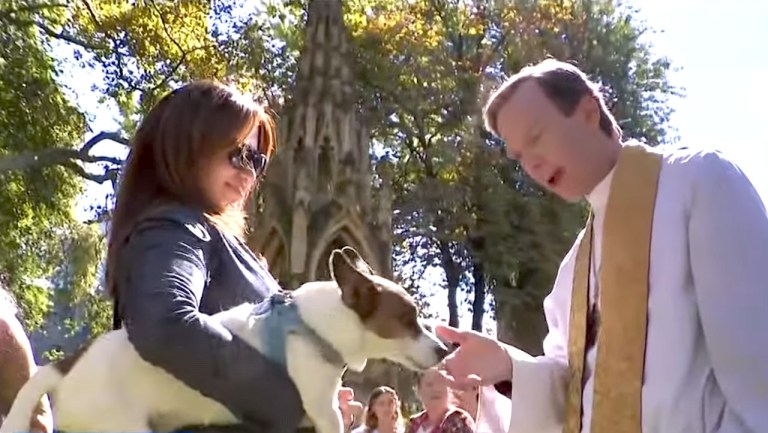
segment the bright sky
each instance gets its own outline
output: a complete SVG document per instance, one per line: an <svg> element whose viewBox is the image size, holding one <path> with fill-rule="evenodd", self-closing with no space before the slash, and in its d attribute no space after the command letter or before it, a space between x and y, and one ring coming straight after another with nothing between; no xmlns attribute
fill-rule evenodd
<svg viewBox="0 0 768 433"><path fill-rule="evenodd" d="M768 58L765 46L768 36L768 3L761 0L732 0L726 4L712 0L633 0L628 3L640 7L641 16L654 28L665 32L648 36L659 53L668 56L680 70L671 75L673 83L685 87L686 97L672 102L676 112L672 118L672 125L678 129L681 139L680 144L693 147L712 147L720 149L733 156L751 178L764 199L768 199L768 170L764 169L768 161L768 120L764 114L768 91L765 80L768 75ZM113 104L102 104L90 87L100 79L99 74L75 72L64 80L72 89L72 96L91 117L91 125L94 132L117 128L116 113ZM111 187L90 184L80 215L84 216L88 206L95 201L101 201ZM126 152L120 146L105 144L96 149L101 153ZM445 298L441 291L434 303L441 311ZM462 308L462 323L467 326L469 319L466 309ZM425 279L441 281L441 277L429 272ZM65 57L68 53L66 48L59 52Z"/></svg>
<svg viewBox="0 0 768 433"><path fill-rule="evenodd" d="M629 3L640 8L641 14L653 28L663 29L664 33L648 36L657 50L672 59L682 70L672 75L673 82L686 88L686 97L672 103L677 112L671 122L679 131L682 145L712 147L720 149L732 156L752 179L764 200L768 200L768 171L765 167L768 162L768 119L765 114L768 100L768 87L765 83L768 76L768 52L765 44L768 38L768 2L760 0L732 0L728 2L709 0L634 0Z"/></svg>

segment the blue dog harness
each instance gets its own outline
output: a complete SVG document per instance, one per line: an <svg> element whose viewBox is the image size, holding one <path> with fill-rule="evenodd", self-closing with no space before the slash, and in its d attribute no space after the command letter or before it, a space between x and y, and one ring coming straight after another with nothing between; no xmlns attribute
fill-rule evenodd
<svg viewBox="0 0 768 433"><path fill-rule="evenodd" d="M290 293L282 291L274 294L264 301L256 305L253 310L253 314L262 318L262 340L264 344L264 355L281 366L286 366L286 342L288 334L299 334L305 336L316 345L324 359L333 365L344 367L346 363L340 353L326 340L305 323L299 314L297 306Z"/></svg>

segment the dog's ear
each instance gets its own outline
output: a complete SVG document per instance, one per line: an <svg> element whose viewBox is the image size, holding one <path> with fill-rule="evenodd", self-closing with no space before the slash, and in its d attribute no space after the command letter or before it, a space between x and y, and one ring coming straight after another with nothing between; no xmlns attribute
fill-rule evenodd
<svg viewBox="0 0 768 433"><path fill-rule="evenodd" d="M349 246L344 246L340 251L347 259L351 264L361 272L370 275L374 275L373 269L363 259L355 249Z"/></svg>
<svg viewBox="0 0 768 433"><path fill-rule="evenodd" d="M378 290L374 282L364 273L348 260L345 254L340 250L334 250L331 254L329 261L331 275L340 288L342 300L345 305L357 312L361 320L365 320L371 316L375 310L378 294Z"/></svg>

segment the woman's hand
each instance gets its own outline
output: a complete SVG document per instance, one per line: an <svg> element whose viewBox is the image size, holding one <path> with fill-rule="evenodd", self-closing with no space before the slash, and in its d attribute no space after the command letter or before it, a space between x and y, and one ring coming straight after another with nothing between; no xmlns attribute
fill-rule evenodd
<svg viewBox="0 0 768 433"><path fill-rule="evenodd" d="M51 409L47 396L44 396L41 401L40 401L31 421L31 432L38 433L52 433L54 430Z"/></svg>
<svg viewBox="0 0 768 433"><path fill-rule="evenodd" d="M341 387L338 392L338 397L339 407L342 414L343 424L347 431L359 425L361 420L362 420L363 406L360 402L354 400L354 392L351 388L345 387Z"/></svg>
<svg viewBox="0 0 768 433"><path fill-rule="evenodd" d="M437 336L445 341L459 345L457 349L443 361L441 371L451 387L461 389L469 389L480 386L494 384L502 381L511 379L512 373L512 363L509 355L501 343L494 339L483 334L473 331L462 331L448 326L437 326L436 331Z"/></svg>

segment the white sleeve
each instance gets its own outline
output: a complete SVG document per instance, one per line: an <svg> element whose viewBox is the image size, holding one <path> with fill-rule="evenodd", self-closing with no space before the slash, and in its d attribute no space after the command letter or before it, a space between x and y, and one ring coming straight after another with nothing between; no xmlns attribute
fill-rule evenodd
<svg viewBox="0 0 768 433"><path fill-rule="evenodd" d="M719 432L753 432L765 430L768 423L768 315L768 212L750 181L739 168L716 152L704 154L694 184L688 230L691 268L707 353L712 361L715 379L725 399Z"/></svg>
<svg viewBox="0 0 768 433"><path fill-rule="evenodd" d="M577 244L575 244L562 262L552 292L545 298L543 306L548 329L548 333L543 342L544 355L534 357L523 351L511 346L506 347L512 362L512 380L511 413L508 433L561 433L564 421L566 394L568 383L567 335L573 274Z"/></svg>

